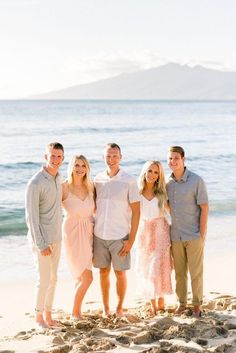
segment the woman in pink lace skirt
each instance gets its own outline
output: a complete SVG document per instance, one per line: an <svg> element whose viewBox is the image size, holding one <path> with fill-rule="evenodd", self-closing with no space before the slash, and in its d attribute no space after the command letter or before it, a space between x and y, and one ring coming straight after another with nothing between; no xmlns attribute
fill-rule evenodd
<svg viewBox="0 0 236 353"><path fill-rule="evenodd" d="M156 315L158 311L164 309L164 295L172 293L171 277L172 265L170 249L171 244L170 239L169 228L170 218L168 210L164 171L160 162L156 161L149 161L145 163L139 178L139 188L141 196L141 214L139 227L137 236L136 265L137 272L142 284L146 298L151 301L152 309L152 314Z"/></svg>
<svg viewBox="0 0 236 353"><path fill-rule="evenodd" d="M70 270L76 282L74 300L72 314L73 319L82 319L81 308L83 299L92 281L92 252L93 230L93 216L95 205L94 206L93 186L89 176L90 168L87 160L83 155L73 156L68 168L68 180L63 183L63 201L62 203L65 213L63 224L63 238L66 256Z"/></svg>

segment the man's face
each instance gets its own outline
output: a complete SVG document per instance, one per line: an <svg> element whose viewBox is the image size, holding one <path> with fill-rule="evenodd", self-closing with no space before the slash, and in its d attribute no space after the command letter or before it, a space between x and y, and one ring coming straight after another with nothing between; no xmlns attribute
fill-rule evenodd
<svg viewBox="0 0 236 353"><path fill-rule="evenodd" d="M55 149L51 147L50 147L46 154L45 153L45 158L47 162L46 164L47 168L51 169L56 172L57 171L61 165L64 159L64 154L62 150L60 149Z"/></svg>
<svg viewBox="0 0 236 353"><path fill-rule="evenodd" d="M119 164L122 157L119 149L117 148L113 148L109 147L105 149L104 155L104 159L106 166L107 166L111 169L117 169L119 168Z"/></svg>
<svg viewBox="0 0 236 353"><path fill-rule="evenodd" d="M184 168L184 162L185 158L180 156L182 155L181 154L177 152L168 152L168 165L170 168L174 173L178 171L182 171Z"/></svg>

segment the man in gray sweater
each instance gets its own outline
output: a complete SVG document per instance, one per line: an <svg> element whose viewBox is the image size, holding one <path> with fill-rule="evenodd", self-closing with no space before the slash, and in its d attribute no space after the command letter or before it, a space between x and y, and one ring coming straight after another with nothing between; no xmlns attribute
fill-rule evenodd
<svg viewBox="0 0 236 353"><path fill-rule="evenodd" d="M61 180L58 171L64 159L64 150L62 145L56 141L47 146L45 157L46 163L44 167L31 178L27 186L26 193L26 220L28 228L28 235L29 239L32 244L33 253L35 257L38 274L38 278L36 294L35 317L36 323L42 328L46 328L57 324L52 318L51 312L57 278L57 271L60 257L61 245L61 224L62 220L61 203Z"/></svg>

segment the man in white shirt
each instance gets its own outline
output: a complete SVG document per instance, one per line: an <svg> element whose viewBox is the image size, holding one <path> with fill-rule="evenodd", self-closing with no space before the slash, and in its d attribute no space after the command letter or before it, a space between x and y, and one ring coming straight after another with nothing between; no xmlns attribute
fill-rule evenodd
<svg viewBox="0 0 236 353"><path fill-rule="evenodd" d="M106 166L106 170L95 177L95 183L97 198L97 207L95 220L94 237L94 266L100 269L100 281L105 315L110 315L109 299L110 277L110 269L112 263L115 273L117 282L116 283L118 302L116 310L116 314L119 318L123 316L123 303L127 286L126 272L130 267L130 251L134 242L138 226L140 214L140 197L136 180L120 168L120 162L122 157L120 147L114 143L110 143L106 145L104 153L104 161Z"/></svg>

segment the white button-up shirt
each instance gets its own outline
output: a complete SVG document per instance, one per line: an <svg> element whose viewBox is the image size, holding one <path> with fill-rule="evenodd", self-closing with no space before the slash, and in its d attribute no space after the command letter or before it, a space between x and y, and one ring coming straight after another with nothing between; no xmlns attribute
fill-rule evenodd
<svg viewBox="0 0 236 353"><path fill-rule="evenodd" d="M98 237L105 240L117 240L123 238L130 233L131 211L130 204L141 201L136 180L131 176L121 169L116 175L111 178L108 176L106 171L98 174L95 178L95 184L97 197L96 201L97 207L95 219L95 223L94 234Z"/></svg>

